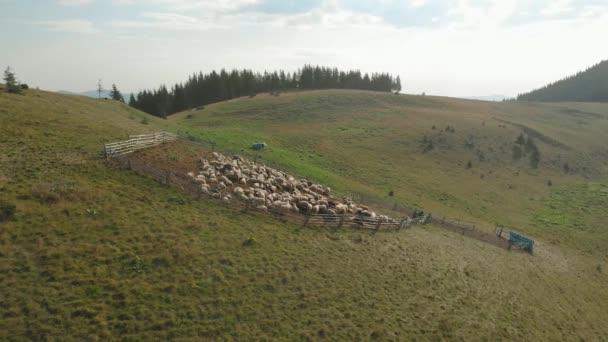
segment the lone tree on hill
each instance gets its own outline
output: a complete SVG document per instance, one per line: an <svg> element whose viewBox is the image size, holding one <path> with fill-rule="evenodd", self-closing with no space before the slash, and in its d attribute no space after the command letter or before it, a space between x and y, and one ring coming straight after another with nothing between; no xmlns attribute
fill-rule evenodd
<svg viewBox="0 0 608 342"><path fill-rule="evenodd" d="M110 95L111 99L122 102L123 103L125 102L123 97L119 90L117 88L115 84L112 84L112 89L109 95Z"/></svg>
<svg viewBox="0 0 608 342"><path fill-rule="evenodd" d="M13 93L17 94L21 93L21 87L18 83L16 79L15 74L11 69L9 65L4 72L4 79L6 86L6 91L9 93Z"/></svg>

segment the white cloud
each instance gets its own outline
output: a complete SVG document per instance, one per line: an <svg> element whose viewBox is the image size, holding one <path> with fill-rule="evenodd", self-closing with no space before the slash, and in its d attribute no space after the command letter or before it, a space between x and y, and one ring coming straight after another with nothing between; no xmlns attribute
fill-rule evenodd
<svg viewBox="0 0 608 342"><path fill-rule="evenodd" d="M261 2L263 0L115 0L118 1L125 1L132 3L138 1L143 4L148 4L152 3L161 6L167 10L175 12L189 12L196 11L202 13L218 13L236 11L246 7L254 5Z"/></svg>
<svg viewBox="0 0 608 342"><path fill-rule="evenodd" d="M573 7L571 5L572 0L557 0L553 1L550 1L548 6L544 7L541 11L541 14L546 17L553 17L562 15L567 14L573 11Z"/></svg>
<svg viewBox="0 0 608 342"><path fill-rule="evenodd" d="M65 20L60 20L40 21L36 24L43 26L46 30L59 32L78 33L87 34L96 33L100 32L95 27L92 22L87 20L77 19L69 19Z"/></svg>
<svg viewBox="0 0 608 342"><path fill-rule="evenodd" d="M130 28L151 29L169 31L203 31L211 29L245 29L245 27L259 27L278 28L295 27L299 29L310 29L314 27L335 28L376 26L383 25L383 19L378 16L363 14L342 8L336 1L327 0L319 7L306 12L286 15L247 11L242 12L229 10L229 8L236 8L246 3L251 3L253 0L239 0L236 5L221 1L209 7L210 11L203 11L204 14L185 14L169 12L148 12L141 15L141 19L125 21L116 21L109 23L114 28ZM182 0L175 1L183 4L190 2ZM166 3L170 0L158 0Z"/></svg>
<svg viewBox="0 0 608 342"><path fill-rule="evenodd" d="M61 5L68 6L81 6L90 4L94 2L94 0L60 0L57 2Z"/></svg>
<svg viewBox="0 0 608 342"><path fill-rule="evenodd" d="M213 18L198 18L181 14L161 12L148 12L141 14L142 20L122 21L115 21L110 23L111 26L118 28L128 28L151 29L173 31L202 31L214 28L226 27L216 23L215 23Z"/></svg>
<svg viewBox="0 0 608 342"><path fill-rule="evenodd" d="M414 8L419 8L425 6L428 2L428 0L411 0L410 5Z"/></svg>
<svg viewBox="0 0 608 342"><path fill-rule="evenodd" d="M337 1L325 1L321 6L304 13L288 15L274 16L272 23L276 26L295 26L301 28L311 28L315 27L336 28L354 27L377 26L384 25L382 17L352 11L344 8L339 5Z"/></svg>

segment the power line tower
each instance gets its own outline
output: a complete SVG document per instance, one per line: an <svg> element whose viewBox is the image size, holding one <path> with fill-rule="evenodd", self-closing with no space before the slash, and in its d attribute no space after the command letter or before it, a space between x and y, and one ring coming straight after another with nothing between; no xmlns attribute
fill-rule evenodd
<svg viewBox="0 0 608 342"><path fill-rule="evenodd" d="M98 79L97 88L98 93L98 97L99 99L101 98L101 94L103 91L102 83L102 79Z"/></svg>

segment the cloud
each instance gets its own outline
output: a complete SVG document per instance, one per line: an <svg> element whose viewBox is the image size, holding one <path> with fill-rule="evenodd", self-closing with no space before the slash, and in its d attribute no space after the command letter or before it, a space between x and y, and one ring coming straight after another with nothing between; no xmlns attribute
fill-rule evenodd
<svg viewBox="0 0 608 342"><path fill-rule="evenodd" d="M360 13L341 7L337 1L326 0L320 6L301 13L284 14L280 13L268 13L260 11L254 8L244 7L246 3L252 3L256 0L238 0L235 4L222 1L217 2L210 6L209 2L205 5L210 10L201 12L196 11L192 14L186 14L171 12L147 12L140 15L140 19L134 20L112 21L110 25L117 28L128 28L151 29L169 31L203 31L213 29L231 29L247 27L267 27L271 28L284 27L294 27L302 29L309 29L314 27L325 28L336 28L376 26L382 24L382 17ZM185 0L176 0L183 5L188 4L202 8L203 4L195 4ZM158 0L166 3L170 0ZM241 7L240 12L235 9Z"/></svg>
<svg viewBox="0 0 608 342"><path fill-rule="evenodd" d="M428 2L428 0L412 0L411 3L410 3L413 8L419 8L425 6Z"/></svg>
<svg viewBox="0 0 608 342"><path fill-rule="evenodd" d="M213 18L209 17L205 18L199 18L176 13L162 12L146 12L141 15L142 20L120 21L114 21L109 24L112 26L118 28L128 28L151 29L174 31L202 31L217 28L227 27L215 22Z"/></svg>
<svg viewBox="0 0 608 342"><path fill-rule="evenodd" d="M73 33L88 34L97 33L100 31L94 27L93 23L87 20L77 19L69 19L65 20L40 21L36 23L49 31L62 32Z"/></svg>
<svg viewBox="0 0 608 342"><path fill-rule="evenodd" d="M94 2L94 0L60 0L57 2L61 5L66 6L82 6L90 4Z"/></svg>
<svg viewBox="0 0 608 342"><path fill-rule="evenodd" d="M570 13L574 10L571 0L556 0L558 1L553 1L547 6L541 10L541 14L546 17L553 17Z"/></svg>
<svg viewBox="0 0 608 342"><path fill-rule="evenodd" d="M383 25L383 21L382 17L358 12L344 8L336 1L325 1L321 6L304 13L288 15L275 16L273 23L279 26L296 26L302 28L322 27L331 28L357 27L372 26L378 26Z"/></svg>
<svg viewBox="0 0 608 342"><path fill-rule="evenodd" d="M147 5L153 4L161 7L168 11L177 12L190 12L195 11L201 13L221 13L238 11L244 8L251 7L262 2L262 0L114 0L118 2L126 2L130 4L137 2Z"/></svg>

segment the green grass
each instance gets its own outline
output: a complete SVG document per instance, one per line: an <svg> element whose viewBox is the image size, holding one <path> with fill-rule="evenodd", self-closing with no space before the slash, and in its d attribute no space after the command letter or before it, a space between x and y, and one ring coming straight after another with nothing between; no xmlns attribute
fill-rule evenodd
<svg viewBox="0 0 608 342"><path fill-rule="evenodd" d="M454 191L440 179L422 186L433 175L417 176L412 180L381 165L356 164L356 168L339 169L353 160L328 139L305 146L306 139L292 145L288 125L273 133L264 121L254 127L255 116L239 124L227 119L225 128L209 128L199 116L189 119L200 124L197 128L185 127L183 123L156 119L113 102L29 90L25 96L0 94L0 200L16 205L15 219L0 223L0 340L319 340L414 340L458 339L463 340L607 340L607 261L561 244L541 240L537 256L509 252L430 226L374 235L352 229L333 232L320 229L306 229L259 214L244 214L212 201L193 199L184 193L105 162L99 155L103 142L124 139L130 134L158 130L187 130L211 138L238 152L251 138L266 139L272 148L265 156L299 172L327 178L329 185L347 190L351 185L368 196L382 200L385 190L402 180L409 186L395 189L403 201L407 200L405 189L427 186L429 191L420 194L420 201L436 202L457 212L468 205L475 216L474 204L465 200L465 193ZM390 130L363 118L352 121L371 136L359 141L354 131L350 141L365 158L381 161L379 140ZM427 100L434 111L450 107L440 99L405 98L412 107L423 108ZM326 130L352 129L342 121L333 127L320 124L309 134L320 139ZM552 218L555 214L543 211L552 197L544 201L535 200L539 209L527 216ZM414 154L413 161L435 165L433 157ZM400 97L379 98L367 110L388 102L401 101ZM590 184L597 199L605 189L600 181ZM554 179L557 198L566 198L558 177ZM337 99L332 108L348 107L351 100ZM319 111L332 95L309 105ZM377 171L370 184L362 183L360 174L371 177ZM594 202L579 191L581 203ZM348 110L355 110L366 101L361 100ZM473 201L484 201L485 192ZM301 160L305 153L316 157ZM382 188L382 177L390 177ZM282 96L275 101L288 101Z"/></svg>
<svg viewBox="0 0 608 342"><path fill-rule="evenodd" d="M252 142L265 141L270 147L260 154L264 160L278 164L294 172L330 185L338 191L390 209L395 203L423 208L436 214L476 222L488 229L499 223L515 227L520 231L536 234L535 238L548 239L554 234L551 230L536 229L533 213L542 207L541 199L549 194L548 181L560 186L606 175L608 159L602 141L608 125L607 105L563 104L495 103L444 98L386 94L370 92L333 90L289 93L277 97L267 96L244 98L208 106L202 111L174 115L169 120L181 126L184 132L217 142L218 148L237 153L251 154L248 149ZM512 151L516 138L522 133L532 136L541 152L541 162L537 169L530 167L529 154L517 161L512 160ZM423 141L433 141L433 148L426 151ZM570 174L563 172L566 162L570 168ZM392 189L396 197L387 196ZM448 125L454 130L445 131Z"/></svg>
<svg viewBox="0 0 608 342"><path fill-rule="evenodd" d="M608 181L594 181L592 182L582 182L556 188L548 197L543 199L543 206L534 214L534 220L541 229L552 232L551 242L562 244L570 242L579 242L578 249L591 254L599 250L608 258L605 247L605 243L608 239L608 231L606 227L606 209L608 205Z"/></svg>

